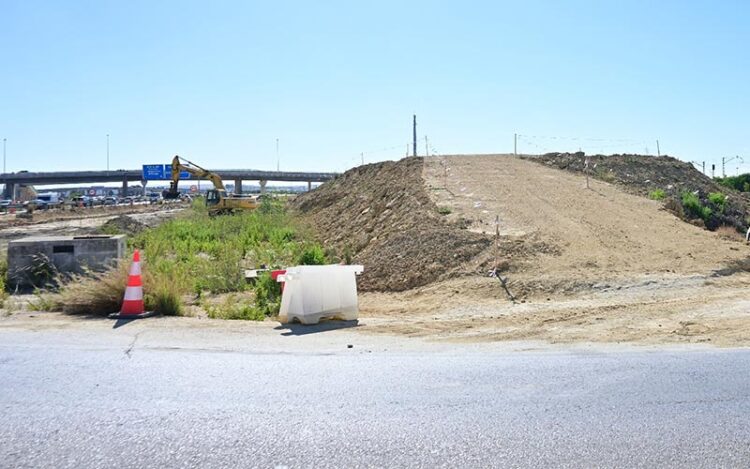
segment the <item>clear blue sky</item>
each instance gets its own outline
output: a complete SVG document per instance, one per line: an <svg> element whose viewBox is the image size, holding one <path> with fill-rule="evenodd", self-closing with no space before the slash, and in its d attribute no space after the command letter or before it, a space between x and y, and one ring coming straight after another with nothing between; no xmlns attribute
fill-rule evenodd
<svg viewBox="0 0 750 469"><path fill-rule="evenodd" d="M342 170L357 164L363 151L367 162L401 157L411 139L411 115L417 113L422 154L425 133L438 153L511 152L514 134L602 139L576 141L521 137L519 151L583 150L589 152L655 152L655 139L661 140L661 151L688 160L718 162L724 155L746 155L750 171L750 145L747 141L750 75L750 3L741 1L573 1L411 2L157 1L60 1L0 0L0 138L7 138L8 170L65 170L106 167L106 134L111 134L111 168L135 168L144 163L166 162L177 153L208 167L275 169L275 140L279 138L282 170Z"/></svg>

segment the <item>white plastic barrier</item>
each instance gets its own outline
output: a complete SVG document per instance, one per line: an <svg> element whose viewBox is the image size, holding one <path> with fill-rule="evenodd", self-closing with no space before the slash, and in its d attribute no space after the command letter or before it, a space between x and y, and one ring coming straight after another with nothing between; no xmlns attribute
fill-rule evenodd
<svg viewBox="0 0 750 469"><path fill-rule="evenodd" d="M345 320L354 320L358 318L358 303L357 296L356 275L363 272L363 265L326 265L322 266L298 266L287 268L285 274L277 277L277 281L285 283L280 307L279 320L283 323L291 322L296 319L303 324L316 324L323 318L335 318Z"/></svg>

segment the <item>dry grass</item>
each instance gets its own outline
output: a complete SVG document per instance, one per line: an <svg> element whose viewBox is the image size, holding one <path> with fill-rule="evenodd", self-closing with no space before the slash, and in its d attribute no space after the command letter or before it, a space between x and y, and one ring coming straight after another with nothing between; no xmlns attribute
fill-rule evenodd
<svg viewBox="0 0 750 469"><path fill-rule="evenodd" d="M715 231L720 238L741 242L745 242L745 236L741 233L737 231L734 227L726 226L719 226Z"/></svg>
<svg viewBox="0 0 750 469"><path fill-rule="evenodd" d="M127 283L131 261L122 261L115 267L103 273L95 275L77 276L66 283L59 293L55 293L40 295L37 301L35 309L42 309L50 311L60 311L71 314L79 314L101 316L119 311ZM184 311L179 290L169 278L154 276L149 273L144 261L143 283L145 292L144 299L146 310L153 311L166 315L183 315Z"/></svg>

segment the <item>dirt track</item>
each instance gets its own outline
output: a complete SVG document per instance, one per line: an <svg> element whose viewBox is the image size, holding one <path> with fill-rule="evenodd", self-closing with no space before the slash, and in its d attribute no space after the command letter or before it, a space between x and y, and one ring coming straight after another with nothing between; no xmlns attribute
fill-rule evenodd
<svg viewBox="0 0 750 469"><path fill-rule="evenodd" d="M363 294L363 316L368 317L371 331L460 340L503 340L528 339L555 342L589 341L600 342L706 342L723 345L750 345L750 275L743 272L750 249L745 243L723 239L713 233L683 222L662 209L660 203L626 193L607 183L591 180L589 190L584 177L507 156L438 157L425 160L424 180L437 206L451 208L449 218L468 226L469 230L494 236L497 216L502 246L511 242L544 246L543 250L499 250L500 263L506 266L511 288L524 298L524 303L510 304L496 279L478 276L458 278L399 294ZM495 263L492 248L466 269Z"/></svg>

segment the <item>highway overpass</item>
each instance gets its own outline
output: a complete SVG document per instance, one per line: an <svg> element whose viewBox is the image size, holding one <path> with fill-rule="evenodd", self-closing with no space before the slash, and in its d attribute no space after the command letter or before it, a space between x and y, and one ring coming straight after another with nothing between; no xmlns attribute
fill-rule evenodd
<svg viewBox="0 0 750 469"><path fill-rule="evenodd" d="M121 183L125 194L129 182L134 181L140 182L145 189L148 181L143 178L143 173L141 169L135 170L85 171L0 173L0 183L5 185L5 197L10 199L19 185L43 185L117 182ZM242 181L258 181L262 192L264 192L267 181L300 182L308 182L308 190L313 182L325 182L336 177L338 173L267 171L248 169L225 169L223 170L212 170L225 181L234 181L236 191L241 191ZM191 177L181 179L187 184L198 180Z"/></svg>

